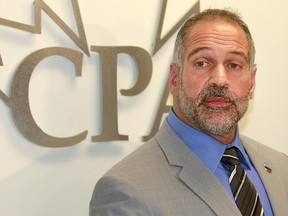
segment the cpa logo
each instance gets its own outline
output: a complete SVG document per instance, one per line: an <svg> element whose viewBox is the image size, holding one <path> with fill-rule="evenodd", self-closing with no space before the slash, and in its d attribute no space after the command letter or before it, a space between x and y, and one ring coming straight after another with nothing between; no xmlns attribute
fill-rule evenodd
<svg viewBox="0 0 288 216"><path fill-rule="evenodd" d="M65 147L74 145L79 143L87 138L88 132L89 131L85 130L73 136L67 137L57 137L42 130L33 117L28 97L30 80L38 65L44 60L53 56L60 56L69 60L74 64L74 70L75 76L82 77L83 60L84 56L88 58L92 55L97 54L100 58L102 81L102 100L100 105L102 111L101 134L90 137L92 142L99 142L121 140L129 140L129 136L125 134L120 134L118 128L117 91L117 55L124 53L131 56L137 67L137 80L132 88L120 90L120 94L124 96L135 96L141 93L149 85L153 71L152 58L178 29L187 18L200 11L200 4L198 0L181 19L162 38L161 36L167 3L167 0L163 1L160 13L152 54L148 53L145 49L135 46L104 46L94 45L88 46L85 30L82 19L80 6L76 0L71 0L74 17L78 32L76 33L61 19L59 14L55 13L44 0L35 0L34 5L34 21L35 25L30 25L0 18L0 26L25 31L32 34L41 34L42 26L41 13L46 13L59 28L78 46L81 51L76 50L66 47L47 47L36 50L24 58L15 70L11 82L9 95L0 90L0 98L7 106L10 110L15 125L19 132L30 141L38 145L48 147ZM147 140L155 134L159 127L163 114L168 112L169 108L165 103L169 95L168 85L166 85L154 122L153 126L149 134L142 137L143 142ZM0 52L0 66L4 66L5 62Z"/></svg>

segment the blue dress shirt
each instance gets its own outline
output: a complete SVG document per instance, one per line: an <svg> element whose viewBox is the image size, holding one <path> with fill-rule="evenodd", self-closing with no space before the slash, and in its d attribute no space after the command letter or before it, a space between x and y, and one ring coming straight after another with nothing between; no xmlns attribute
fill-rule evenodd
<svg viewBox="0 0 288 216"><path fill-rule="evenodd" d="M264 186L258 174L244 148L239 137L239 131L237 126L237 131L234 139L231 144L227 145L223 144L211 136L193 128L188 125L179 119L171 108L167 119L169 124L174 131L181 139L203 162L213 172L223 185L230 195L233 200L234 199L229 183L229 169L224 165L220 161L224 152L226 148L229 148L233 146L237 147L241 153L239 157L241 163L247 174L249 178L253 183L258 193L266 216L274 216L272 209L269 199Z"/></svg>

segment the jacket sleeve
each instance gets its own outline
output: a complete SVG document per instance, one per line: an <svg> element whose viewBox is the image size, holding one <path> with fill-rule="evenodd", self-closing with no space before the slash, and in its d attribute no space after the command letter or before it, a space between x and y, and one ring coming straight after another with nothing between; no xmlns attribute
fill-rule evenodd
<svg viewBox="0 0 288 216"><path fill-rule="evenodd" d="M103 176L97 183L94 190L90 203L89 212L89 216L142 216L154 216L153 212L137 191L137 188L134 187L125 180L114 177L108 176Z"/></svg>

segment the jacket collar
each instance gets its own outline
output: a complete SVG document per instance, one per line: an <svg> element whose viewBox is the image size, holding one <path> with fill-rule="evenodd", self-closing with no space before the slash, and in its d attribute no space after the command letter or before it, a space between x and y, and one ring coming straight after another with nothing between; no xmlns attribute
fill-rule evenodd
<svg viewBox="0 0 288 216"><path fill-rule="evenodd" d="M241 136L241 139L246 151L247 151L265 187L275 215L287 215L287 205L288 201L287 192L283 191L287 186L284 181L280 180L287 174L281 173L281 166L287 166L287 164L276 164L275 159L280 161L279 154L265 146L258 143L244 136ZM272 172L267 172L265 168L264 164L269 164L272 168ZM277 154L274 156L274 152Z"/></svg>
<svg viewBox="0 0 288 216"><path fill-rule="evenodd" d="M229 195L218 179L197 156L191 151L173 131L167 122L165 120L162 126L156 136L156 139L167 158L168 161L171 166L178 166L181 168L181 172L179 173L178 178L185 184L196 194L214 211L216 215L241 215L239 211L234 202Z"/></svg>

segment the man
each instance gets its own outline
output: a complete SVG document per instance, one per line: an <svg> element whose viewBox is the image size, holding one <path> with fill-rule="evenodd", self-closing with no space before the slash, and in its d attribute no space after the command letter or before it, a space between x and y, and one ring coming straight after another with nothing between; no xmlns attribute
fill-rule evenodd
<svg viewBox="0 0 288 216"><path fill-rule="evenodd" d="M133 216L137 215L150 216L247 215L249 210L249 215L288 215L287 205L288 201L288 159L286 155L275 151L250 139L239 135L238 122L246 112L249 100L254 96L256 67L254 63L255 51L254 44L248 28L238 15L227 10L209 9L189 19L180 30L176 40L173 61L170 67L170 75L169 80L171 93L173 97L173 107L170 111L169 115L154 138L144 144L105 174L97 183L90 204L90 216ZM232 187L241 167L242 176L245 180L241 180L236 191ZM225 162L224 157L233 158L241 164L231 166ZM247 182L250 185L244 196L242 190ZM236 156L231 156L227 152L235 149Z"/></svg>

